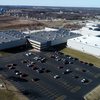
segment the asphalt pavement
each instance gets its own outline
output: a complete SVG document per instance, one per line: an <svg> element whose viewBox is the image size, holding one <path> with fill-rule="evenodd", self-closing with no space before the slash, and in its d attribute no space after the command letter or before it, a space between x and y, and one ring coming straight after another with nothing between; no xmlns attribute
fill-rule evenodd
<svg viewBox="0 0 100 100"><path fill-rule="evenodd" d="M28 51L26 52L18 53L8 57L0 58L0 68L4 68L1 70L0 69L0 74L2 74L4 76L16 87L25 95L30 99L28 100L60 100L83 100L84 95L86 94L97 86L100 85L100 69L95 67L94 65L83 62L76 58L74 58L68 55L66 56L58 52L32 52ZM19 71L19 74L17 75L16 76L16 71ZM27 74L27 76L20 76L23 74Z"/></svg>

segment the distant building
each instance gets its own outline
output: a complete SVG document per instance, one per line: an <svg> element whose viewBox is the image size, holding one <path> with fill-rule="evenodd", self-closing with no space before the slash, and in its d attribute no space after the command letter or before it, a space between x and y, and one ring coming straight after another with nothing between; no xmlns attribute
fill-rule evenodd
<svg viewBox="0 0 100 100"><path fill-rule="evenodd" d="M32 34L33 33L46 31L48 32L51 31L58 31L58 29L51 28L45 27L44 29L38 30L28 30L23 32L23 33L28 34Z"/></svg>
<svg viewBox="0 0 100 100"><path fill-rule="evenodd" d="M94 35L92 36L100 35L100 23L98 22L91 22L87 23L85 27L80 28L82 29L76 30L71 31L71 32L76 33L83 35Z"/></svg>
<svg viewBox="0 0 100 100"><path fill-rule="evenodd" d="M0 8L0 15L4 14L6 11L6 9L2 8Z"/></svg>

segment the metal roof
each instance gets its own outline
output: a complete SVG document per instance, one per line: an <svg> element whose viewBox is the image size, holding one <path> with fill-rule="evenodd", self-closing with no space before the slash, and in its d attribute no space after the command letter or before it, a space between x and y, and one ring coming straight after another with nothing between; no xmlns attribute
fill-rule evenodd
<svg viewBox="0 0 100 100"><path fill-rule="evenodd" d="M24 36L24 35L17 31L0 31L0 43L4 43L13 41L18 40L25 37Z"/></svg>
<svg viewBox="0 0 100 100"><path fill-rule="evenodd" d="M100 35L100 25L98 21L98 24L94 23L96 24L92 23L87 23L86 26L81 28L82 29L76 30L74 30L70 32L77 33L83 35L94 35L92 36Z"/></svg>
<svg viewBox="0 0 100 100"><path fill-rule="evenodd" d="M62 30L58 30L60 31L52 31L46 32L48 31L37 32L33 34L30 35L30 39L35 41L42 42L42 43L45 42L49 41L58 40L62 39L66 37L68 38L69 36L69 38L73 36L74 37L79 36L79 34L72 33L68 31Z"/></svg>
<svg viewBox="0 0 100 100"><path fill-rule="evenodd" d="M100 48L100 37L90 36L79 36L81 37L78 37L74 38L68 40L72 41L70 40L75 41L86 45L93 46L99 48Z"/></svg>

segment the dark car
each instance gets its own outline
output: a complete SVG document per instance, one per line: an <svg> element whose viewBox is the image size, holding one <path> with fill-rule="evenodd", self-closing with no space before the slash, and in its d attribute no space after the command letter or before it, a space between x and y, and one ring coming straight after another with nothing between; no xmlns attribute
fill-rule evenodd
<svg viewBox="0 0 100 100"><path fill-rule="evenodd" d="M40 63L45 63L46 62L46 58L42 58L40 61L42 62Z"/></svg>
<svg viewBox="0 0 100 100"><path fill-rule="evenodd" d="M25 73L24 73L20 74L20 76L21 78L26 77L29 75Z"/></svg>
<svg viewBox="0 0 100 100"><path fill-rule="evenodd" d="M8 70L11 70L16 69L14 68L16 67L12 66L8 68L10 69Z"/></svg>
<svg viewBox="0 0 100 100"><path fill-rule="evenodd" d="M91 63L89 63L89 66L93 66L93 64Z"/></svg>
<svg viewBox="0 0 100 100"><path fill-rule="evenodd" d="M41 80L38 78L33 78L31 79L33 83L34 82Z"/></svg>
<svg viewBox="0 0 100 100"><path fill-rule="evenodd" d="M55 58L55 55L51 55L51 58Z"/></svg>
<svg viewBox="0 0 100 100"><path fill-rule="evenodd" d="M63 69L64 67L63 66L59 66L58 69Z"/></svg>
<svg viewBox="0 0 100 100"><path fill-rule="evenodd" d="M12 64L14 63L6 65L8 67L17 66L17 64Z"/></svg>
<svg viewBox="0 0 100 100"><path fill-rule="evenodd" d="M35 65L33 64L27 64L27 67L33 67Z"/></svg>
<svg viewBox="0 0 100 100"><path fill-rule="evenodd" d="M36 70L40 68L37 67L32 67L32 70Z"/></svg>
<svg viewBox="0 0 100 100"><path fill-rule="evenodd" d="M30 62L27 60L22 60L21 62L24 64Z"/></svg>
<svg viewBox="0 0 100 100"><path fill-rule="evenodd" d="M36 72L41 73L45 72L44 71L40 69L39 69L37 70L36 71Z"/></svg>
<svg viewBox="0 0 100 100"><path fill-rule="evenodd" d="M44 71L47 73L52 72L48 69Z"/></svg>
<svg viewBox="0 0 100 100"><path fill-rule="evenodd" d="M69 61L65 60L64 64L69 64Z"/></svg>

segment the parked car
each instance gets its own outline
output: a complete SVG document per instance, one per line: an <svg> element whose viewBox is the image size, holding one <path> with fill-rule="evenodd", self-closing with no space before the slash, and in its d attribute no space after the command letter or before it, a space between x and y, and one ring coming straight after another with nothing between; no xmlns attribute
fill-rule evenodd
<svg viewBox="0 0 100 100"><path fill-rule="evenodd" d="M55 75L54 78L55 79L57 79L61 77L59 75Z"/></svg>
<svg viewBox="0 0 100 100"><path fill-rule="evenodd" d="M72 72L70 69L66 69L63 73L62 71L62 74L68 74Z"/></svg>
<svg viewBox="0 0 100 100"><path fill-rule="evenodd" d="M34 82L41 80L38 78L33 78L31 79L33 83Z"/></svg>
<svg viewBox="0 0 100 100"><path fill-rule="evenodd" d="M88 83L89 81L89 80L84 78L80 81L83 83Z"/></svg>

